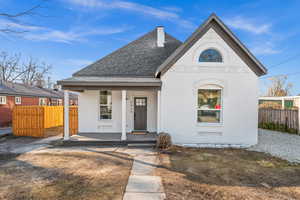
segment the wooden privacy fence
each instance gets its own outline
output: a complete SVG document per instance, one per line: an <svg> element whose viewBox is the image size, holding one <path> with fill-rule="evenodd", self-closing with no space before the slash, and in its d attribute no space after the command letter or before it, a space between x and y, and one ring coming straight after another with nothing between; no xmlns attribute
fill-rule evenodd
<svg viewBox="0 0 300 200"><path fill-rule="evenodd" d="M18 136L45 137L47 129L55 127L62 127L64 124L64 115L63 106L15 106L13 109L13 122L12 120L13 128L13 135ZM78 111L77 106L70 106L69 116L70 122L69 120L70 134L72 135L77 133L78 129Z"/></svg>
<svg viewBox="0 0 300 200"><path fill-rule="evenodd" d="M290 132L299 132L299 119L298 110L284 109L261 108L260 108L259 111L259 123L260 127L264 128L268 128L278 130Z"/></svg>
<svg viewBox="0 0 300 200"><path fill-rule="evenodd" d="M69 127L70 135L72 135L77 134L78 130L78 107L76 106L70 106L69 113Z"/></svg>

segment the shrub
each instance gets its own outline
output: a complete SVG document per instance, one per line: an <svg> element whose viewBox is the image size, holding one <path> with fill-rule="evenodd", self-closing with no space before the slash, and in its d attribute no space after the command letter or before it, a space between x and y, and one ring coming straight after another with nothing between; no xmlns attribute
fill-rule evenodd
<svg viewBox="0 0 300 200"><path fill-rule="evenodd" d="M171 137L170 134L162 132L158 134L157 140L156 147L161 150L165 150L171 147L172 145Z"/></svg>
<svg viewBox="0 0 300 200"><path fill-rule="evenodd" d="M267 129L277 131L289 133L296 134L298 133L297 129L289 128L285 125L283 124L271 123L271 122L269 123L259 123L259 126L258 127L263 129Z"/></svg>

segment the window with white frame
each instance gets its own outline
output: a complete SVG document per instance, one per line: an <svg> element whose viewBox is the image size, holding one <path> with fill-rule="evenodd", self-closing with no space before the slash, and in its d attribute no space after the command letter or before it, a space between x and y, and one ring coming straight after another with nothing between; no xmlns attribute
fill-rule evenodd
<svg viewBox="0 0 300 200"><path fill-rule="evenodd" d="M222 90L220 89L198 89L198 97L197 120L200 123L221 123L222 116Z"/></svg>
<svg viewBox="0 0 300 200"><path fill-rule="evenodd" d="M6 96L0 96L0 104L6 104Z"/></svg>
<svg viewBox="0 0 300 200"><path fill-rule="evenodd" d="M15 104L21 104L21 97L17 96L19 97L15 97Z"/></svg>
<svg viewBox="0 0 300 200"><path fill-rule="evenodd" d="M100 119L112 119L112 92L108 90L102 90L104 91L100 91Z"/></svg>
<svg viewBox="0 0 300 200"><path fill-rule="evenodd" d="M45 98L39 98L39 105L42 106L47 105L47 99Z"/></svg>

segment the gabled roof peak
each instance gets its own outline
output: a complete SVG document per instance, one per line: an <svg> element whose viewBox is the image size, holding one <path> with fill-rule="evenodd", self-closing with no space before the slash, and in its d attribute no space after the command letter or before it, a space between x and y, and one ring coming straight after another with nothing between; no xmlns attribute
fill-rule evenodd
<svg viewBox="0 0 300 200"><path fill-rule="evenodd" d="M171 54L160 66L156 72L156 77L164 73L180 58L211 28L213 28L222 38L241 58L251 69L255 74L259 76L267 74L267 70L256 58L242 43L233 33L221 20L215 13L212 13L193 33L190 37L186 39L187 40Z"/></svg>

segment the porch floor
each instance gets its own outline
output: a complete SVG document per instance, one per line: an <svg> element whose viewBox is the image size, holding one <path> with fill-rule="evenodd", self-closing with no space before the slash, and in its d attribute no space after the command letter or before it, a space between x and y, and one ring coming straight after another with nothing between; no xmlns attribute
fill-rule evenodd
<svg viewBox="0 0 300 200"><path fill-rule="evenodd" d="M79 133L76 135L74 135L70 137L70 140L73 141L101 141L105 142L106 141L114 141L118 142L121 141L121 133ZM152 133L140 134L142 135L137 134L127 133L127 140L125 141L147 141L151 142L156 141L157 134L156 133Z"/></svg>

